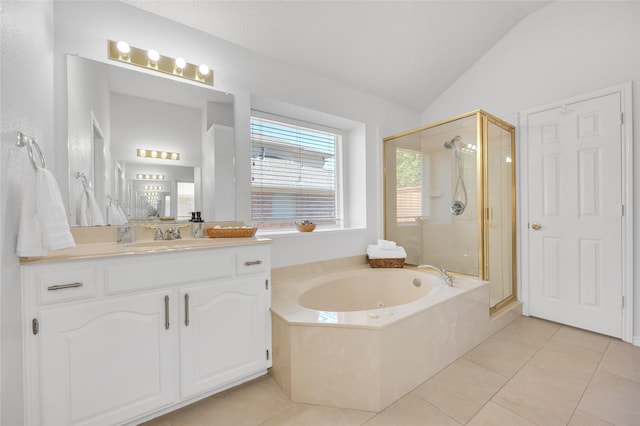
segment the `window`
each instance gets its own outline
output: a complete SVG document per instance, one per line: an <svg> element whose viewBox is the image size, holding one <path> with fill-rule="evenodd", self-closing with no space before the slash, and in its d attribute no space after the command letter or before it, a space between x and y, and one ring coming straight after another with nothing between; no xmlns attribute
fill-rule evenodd
<svg viewBox="0 0 640 426"><path fill-rule="evenodd" d="M254 116L251 120L251 137L252 143L251 168L252 190L252 219L254 224L263 228L280 229L293 228L296 221L308 220L324 227L342 227L343 221L341 205L340 166L340 151L342 136L338 131L332 132L320 126L291 124L294 121L284 120L280 121Z"/></svg>
<svg viewBox="0 0 640 426"><path fill-rule="evenodd" d="M177 181L177 215L178 219L183 219L191 217L191 212L195 211L195 186L194 182L187 182Z"/></svg>
<svg viewBox="0 0 640 426"><path fill-rule="evenodd" d="M423 158L421 152L398 148L396 150L396 186L397 208L397 223L413 223L417 217L423 216Z"/></svg>

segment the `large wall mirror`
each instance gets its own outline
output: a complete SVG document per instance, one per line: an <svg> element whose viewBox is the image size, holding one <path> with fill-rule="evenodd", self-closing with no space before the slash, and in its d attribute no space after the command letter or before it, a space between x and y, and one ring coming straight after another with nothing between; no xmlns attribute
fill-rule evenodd
<svg viewBox="0 0 640 426"><path fill-rule="evenodd" d="M235 188L233 112L233 96L196 83L186 82L144 71L69 55L67 59L69 199L70 225L75 226L120 224L124 221L152 221L160 218L180 220L190 218L190 211L201 211L205 220L235 220ZM138 156L140 149L145 150L147 157Z"/></svg>
<svg viewBox="0 0 640 426"><path fill-rule="evenodd" d="M385 238L398 242L407 252L406 264L430 264L443 267L452 272L468 275L491 281L490 290L490 307L497 309L514 299L516 286L515 253L515 171L514 155L515 131L513 126L483 111L479 110L386 138L384 142Z"/></svg>

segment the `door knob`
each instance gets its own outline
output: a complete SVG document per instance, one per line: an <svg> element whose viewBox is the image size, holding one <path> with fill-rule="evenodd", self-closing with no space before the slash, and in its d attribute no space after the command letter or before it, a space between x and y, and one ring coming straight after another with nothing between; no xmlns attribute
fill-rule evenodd
<svg viewBox="0 0 640 426"><path fill-rule="evenodd" d="M542 226L540 225L542 224L537 223L533 223L531 226L533 230L540 230Z"/></svg>

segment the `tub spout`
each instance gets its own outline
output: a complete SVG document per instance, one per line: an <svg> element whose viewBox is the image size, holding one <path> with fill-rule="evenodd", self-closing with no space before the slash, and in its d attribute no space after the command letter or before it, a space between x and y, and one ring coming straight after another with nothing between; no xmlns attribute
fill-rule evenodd
<svg viewBox="0 0 640 426"><path fill-rule="evenodd" d="M453 287L453 282L454 278L450 275L447 272L444 267L439 267L431 265L423 264L418 266L419 269L432 269L438 272L440 275L445 284L450 287Z"/></svg>

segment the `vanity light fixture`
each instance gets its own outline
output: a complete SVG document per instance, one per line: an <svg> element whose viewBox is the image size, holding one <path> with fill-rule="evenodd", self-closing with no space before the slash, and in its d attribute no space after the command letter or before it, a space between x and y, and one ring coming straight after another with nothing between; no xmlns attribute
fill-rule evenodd
<svg viewBox="0 0 640 426"><path fill-rule="evenodd" d="M460 149L461 151L474 154L477 150L477 146L473 144L468 144L465 146L463 145Z"/></svg>
<svg viewBox="0 0 640 426"><path fill-rule="evenodd" d="M137 149L136 152L137 156L140 157L159 159L174 160L180 160L180 154L175 152L161 151L157 150L141 149Z"/></svg>
<svg viewBox="0 0 640 426"><path fill-rule="evenodd" d="M205 64L197 65L186 62L183 58L179 57L175 59L170 57L160 55L158 51L153 49L147 50L136 48L123 41L116 42L108 40L108 54L109 58L115 60L180 77L199 82L204 84L213 85L213 71Z"/></svg>
<svg viewBox="0 0 640 426"><path fill-rule="evenodd" d="M135 176L139 180L164 180L165 176L164 175L156 174L152 174L140 173Z"/></svg>

